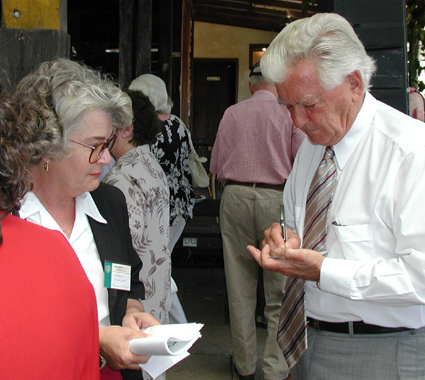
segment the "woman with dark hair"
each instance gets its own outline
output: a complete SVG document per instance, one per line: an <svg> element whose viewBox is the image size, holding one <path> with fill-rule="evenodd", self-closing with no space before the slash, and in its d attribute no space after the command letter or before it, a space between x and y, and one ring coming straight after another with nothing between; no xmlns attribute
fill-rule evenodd
<svg viewBox="0 0 425 380"><path fill-rule="evenodd" d="M185 227L187 220L193 218L193 210L195 203L195 195L191 184L192 180L189 165L190 143L189 145L190 133L180 119L171 113L173 104L168 95L165 83L161 78L151 74L144 74L131 81L130 90L139 91L148 97L154 107L161 124L161 128L151 149L166 175L170 196L170 237L168 247L171 254ZM171 279L172 303L169 315L171 323L186 323L187 319L177 294L177 287L173 279Z"/></svg>
<svg viewBox="0 0 425 380"><path fill-rule="evenodd" d="M145 298L142 302L145 310L150 313L161 323L168 323L168 314L171 301L170 296L171 260L168 248L169 232L169 195L166 176L160 165L150 150L150 145L157 133L160 125L155 113L153 106L147 97L140 92L134 91L128 91L132 104L134 116L133 125L117 131L117 138L111 152L116 160L115 164L106 175L103 181L120 189L125 195L129 213L130 227L133 245L144 265L140 273L140 278L145 288Z"/></svg>
<svg viewBox="0 0 425 380"><path fill-rule="evenodd" d="M95 380L99 379L97 311L94 291L72 249L62 234L46 229L23 220L11 214L16 213L20 206L20 201L30 188L28 165L29 157L17 123L14 110L6 98L0 94L0 306L0 355L1 359L0 376L1 380L28 379L44 379ZM72 272L72 277L63 274Z"/></svg>
<svg viewBox="0 0 425 380"><path fill-rule="evenodd" d="M149 314L145 312L140 300L144 298L144 287L138 276L143 265L132 246L125 196L116 188L100 182L99 177L103 165L108 165L111 160L109 151L114 144L116 137L115 131L129 126L133 117L130 98L110 79L83 65L65 58L59 58L43 64L19 82L14 98L19 107L19 124L27 145L30 150L31 172L34 184L33 191L27 194L21 209L21 217L40 225L61 232L69 241L95 290L98 311L101 379L141 379L140 363L147 363L148 357L132 353L128 347L129 340L147 336L139 330L159 323ZM78 305L70 298L69 301L78 309Z"/></svg>

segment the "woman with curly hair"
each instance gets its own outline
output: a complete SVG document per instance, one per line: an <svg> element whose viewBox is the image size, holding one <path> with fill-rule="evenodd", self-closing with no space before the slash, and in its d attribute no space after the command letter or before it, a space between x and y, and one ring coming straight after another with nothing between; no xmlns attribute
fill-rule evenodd
<svg viewBox="0 0 425 380"><path fill-rule="evenodd" d="M99 380L97 311L94 291L70 245L60 233L46 229L23 220L11 214L16 214L21 200L30 187L27 150L18 127L14 110L7 98L0 94L0 306L0 355L2 363L0 367L0 378L5 380L20 379L44 379ZM72 279L64 274L72 272Z"/></svg>
<svg viewBox="0 0 425 380"><path fill-rule="evenodd" d="M166 176L160 165L150 150L150 145L158 132L160 124L152 104L147 97L140 92L134 91L128 91L132 104L134 115L133 125L117 131L117 139L111 151L112 156L116 159L116 163L107 174L103 181L119 188L125 195L129 213L131 234L134 248L144 264L140 276L145 288L145 298L142 302L145 310L150 313L161 323L168 323L168 313L171 302L170 298L171 258L168 248L169 234L169 194Z"/></svg>
<svg viewBox="0 0 425 380"><path fill-rule="evenodd" d="M30 151L31 169L34 185L33 191L26 194L21 210L21 216L32 222L60 232L66 237L73 248L95 290L98 310L101 379L141 379L141 371L127 371L140 369L139 363L145 363L149 357L133 354L128 347L129 340L147 336L139 330L159 323L149 314L145 312L139 299L144 299L144 287L138 276L143 265L132 246L125 196L115 187L100 182L99 178L103 165L108 165L111 160L109 151L113 146L117 136L115 130L130 126L133 116L130 99L110 79L83 65L65 58L59 58L42 64L18 84L14 100L20 106L19 121L22 134Z"/></svg>

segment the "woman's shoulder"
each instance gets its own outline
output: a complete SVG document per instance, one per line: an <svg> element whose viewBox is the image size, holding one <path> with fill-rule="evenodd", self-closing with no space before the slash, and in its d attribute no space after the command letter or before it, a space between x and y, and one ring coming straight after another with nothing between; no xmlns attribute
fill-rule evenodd
<svg viewBox="0 0 425 380"><path fill-rule="evenodd" d="M122 192L116 187L112 185L102 182L101 181L99 187L91 192L89 193L92 195L93 199L100 197L107 197L114 198L118 196L122 195Z"/></svg>
<svg viewBox="0 0 425 380"><path fill-rule="evenodd" d="M98 188L90 192L91 195L97 207L104 208L102 207L110 208L115 205L117 206L121 204L126 204L125 196L122 191L118 188L112 185L102 182L101 181Z"/></svg>
<svg viewBox="0 0 425 380"><path fill-rule="evenodd" d="M65 238L60 232L43 227L39 225L20 218L13 215L9 215L1 221L2 227L2 233L3 237L14 244L19 245L23 238L26 246L30 246L33 244L42 244L52 246L64 245L69 246Z"/></svg>

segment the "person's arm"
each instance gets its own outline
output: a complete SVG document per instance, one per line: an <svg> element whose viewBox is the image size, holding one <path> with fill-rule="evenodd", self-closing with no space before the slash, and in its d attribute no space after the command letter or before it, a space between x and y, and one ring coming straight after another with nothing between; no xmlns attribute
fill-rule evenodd
<svg viewBox="0 0 425 380"><path fill-rule="evenodd" d="M225 139L224 135L226 130L230 127L230 119L228 110L226 110L220 122L217 132L211 153L210 164L209 172L217 174L217 179L222 183L225 181L220 176L223 166L224 162L224 157L222 153L224 151L226 151L226 146Z"/></svg>

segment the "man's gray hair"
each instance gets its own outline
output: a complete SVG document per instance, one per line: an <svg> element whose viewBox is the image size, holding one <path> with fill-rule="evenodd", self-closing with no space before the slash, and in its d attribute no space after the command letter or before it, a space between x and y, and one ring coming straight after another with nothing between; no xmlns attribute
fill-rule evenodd
<svg viewBox="0 0 425 380"><path fill-rule="evenodd" d="M311 17L295 21L286 26L272 42L260 61L263 75L266 79L275 83L283 83L296 65L303 60L310 60L316 63L316 67L319 73L320 84L325 90L330 90L340 85L346 76L358 70L361 74L366 91L370 88L371 78L376 69L375 61L367 55L365 48L352 27L346 19L339 15L331 13L320 13Z"/></svg>

